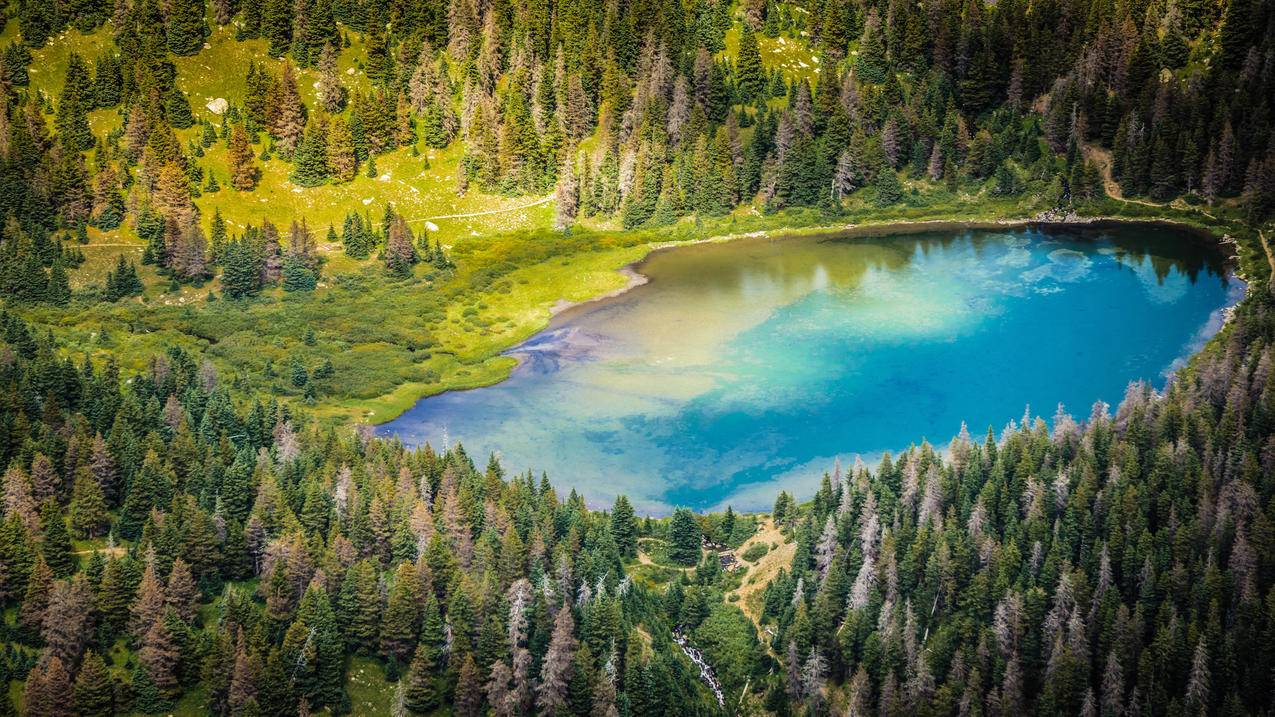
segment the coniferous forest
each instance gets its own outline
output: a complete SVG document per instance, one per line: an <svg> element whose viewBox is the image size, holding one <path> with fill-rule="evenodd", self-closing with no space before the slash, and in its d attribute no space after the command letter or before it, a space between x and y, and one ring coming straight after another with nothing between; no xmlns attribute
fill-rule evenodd
<svg viewBox="0 0 1275 717"><path fill-rule="evenodd" d="M364 715L648 717L657 715L1250 716L1275 715L1275 53L1275 4L1264 0L243 0L12 0L0 10L0 680L0 717ZM799 228L915 221L1070 221L1096 217L1169 221L1224 242L1246 291L1219 332L1163 384L1132 382L1119 405L1096 404L1083 416L1026 414L998 430L969 427L942 447L921 442L872 464L836 463L812 496L778 491L770 513L676 510L647 517L626 497L591 505L565 476L547 475L451 444L411 446L372 430L425 395L495 383L513 370L504 351L544 328L551 307L615 290L616 272L660 243Z"/></svg>

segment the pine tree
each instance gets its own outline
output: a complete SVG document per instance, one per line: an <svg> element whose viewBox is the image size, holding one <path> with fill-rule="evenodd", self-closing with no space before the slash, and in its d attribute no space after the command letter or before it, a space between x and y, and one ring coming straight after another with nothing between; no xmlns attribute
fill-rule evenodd
<svg viewBox="0 0 1275 717"><path fill-rule="evenodd" d="M628 558L636 557L637 551L637 538L638 528L633 508L628 498L621 494L616 499L613 507L611 519L611 529L612 535L622 556Z"/></svg>
<svg viewBox="0 0 1275 717"><path fill-rule="evenodd" d="M414 646L417 642L420 620L419 608L421 600L416 579L414 566L408 562L402 562L396 572L394 583L383 617L380 635L381 652L388 658L404 664L410 659Z"/></svg>
<svg viewBox="0 0 1275 717"><path fill-rule="evenodd" d="M326 157L332 180L338 183L352 181L357 174L358 162L355 152L354 141L349 125L344 118L338 116L333 119L328 132L326 153Z"/></svg>
<svg viewBox="0 0 1275 717"><path fill-rule="evenodd" d="M74 683L74 702L76 711L80 717L109 717L114 714L114 695L112 682L102 659L96 652L89 650L84 657Z"/></svg>
<svg viewBox="0 0 1275 717"><path fill-rule="evenodd" d="M869 10L864 25L863 32L859 40L858 55L855 59L857 76L863 81L877 84L884 83L889 69L884 34L879 16L875 10Z"/></svg>
<svg viewBox="0 0 1275 717"><path fill-rule="evenodd" d="M736 79L740 92L747 101L759 102L765 98L765 89L766 81L756 34L749 23L744 23L739 42L738 57L736 63Z"/></svg>
<svg viewBox="0 0 1275 717"><path fill-rule="evenodd" d="M327 182L329 176L328 145L329 147L327 121L319 115L311 119L304 137L293 158L294 169L289 178L295 183L304 187L318 186Z"/></svg>
<svg viewBox="0 0 1275 717"><path fill-rule="evenodd" d="M407 277L411 275L413 266L420 260L415 248L415 243L411 229L401 215L395 215L387 233L385 252L385 264L388 271L392 274L399 277Z"/></svg>
<svg viewBox="0 0 1275 717"><path fill-rule="evenodd" d="M889 206L900 201L903 195L903 188L896 172L890 166L885 166L876 172L872 185L875 191L874 202L881 207Z"/></svg>
<svg viewBox="0 0 1275 717"><path fill-rule="evenodd" d="M365 560L353 564L346 573L338 600L337 610L338 620L350 650L366 655L376 645L379 634L382 602L374 564Z"/></svg>
<svg viewBox="0 0 1275 717"><path fill-rule="evenodd" d="M483 699L481 681L477 667L472 655L466 654L461 667L454 694L455 713L460 717L480 717Z"/></svg>
<svg viewBox="0 0 1275 717"><path fill-rule="evenodd" d="M56 124L59 140L67 150L77 152L90 149L94 146L95 140L88 122L88 112L92 109L93 99L93 92L87 67L79 55L73 52L69 58L62 92L59 97Z"/></svg>
<svg viewBox="0 0 1275 717"><path fill-rule="evenodd" d="M53 582L53 574L41 552L36 558L29 573L25 590L18 616L18 625L31 642L35 642L41 634L46 613L51 586Z"/></svg>
<svg viewBox="0 0 1275 717"><path fill-rule="evenodd" d="M43 623L42 635L48 654L55 656L67 665L76 665L89 641L92 629L94 609L94 596L85 575L81 573L70 579L55 582L51 588Z"/></svg>
<svg viewBox="0 0 1275 717"><path fill-rule="evenodd" d="M80 539L89 539L101 536L109 524L110 519L105 498L102 493L101 487L91 474L81 474L75 481L69 506L71 524L76 536Z"/></svg>
<svg viewBox="0 0 1275 717"><path fill-rule="evenodd" d="M337 50L333 44L325 44L319 60L320 80L318 90L324 110L330 114L335 115L344 109L348 96L348 92L342 83L338 72L337 61Z"/></svg>
<svg viewBox="0 0 1275 717"><path fill-rule="evenodd" d="M313 291L317 286L318 278L313 270L299 257L289 254L284 258L282 266L282 286L286 292L302 292Z"/></svg>
<svg viewBox="0 0 1275 717"><path fill-rule="evenodd" d="M168 124L175 129L188 129L194 125L194 117L188 97L175 84L167 95L165 102L165 113Z"/></svg>
<svg viewBox="0 0 1275 717"><path fill-rule="evenodd" d="M71 689L70 676L61 659L55 656L45 656L28 674L23 695L24 713L30 717L75 717L72 703L67 699Z"/></svg>
<svg viewBox="0 0 1275 717"><path fill-rule="evenodd" d="M71 291L68 278L60 259L53 263L50 271L48 281L48 287L46 291L46 301L55 306L66 307L71 301Z"/></svg>
<svg viewBox="0 0 1275 717"><path fill-rule="evenodd" d="M142 641L141 647L138 653L138 660L149 678L162 694L171 695L178 686L180 663L180 653L168 626L167 621L161 617L153 622Z"/></svg>
<svg viewBox="0 0 1275 717"><path fill-rule="evenodd" d="M137 596L130 609L129 630L139 640L143 639L154 623L161 619L165 603L164 588L157 575L154 556L148 556L137 591Z"/></svg>
<svg viewBox="0 0 1275 717"><path fill-rule="evenodd" d="M680 508L675 511L669 523L668 530L669 558L675 562L685 565L693 565L699 562L701 554L702 531L694 515L688 509Z"/></svg>
<svg viewBox="0 0 1275 717"><path fill-rule="evenodd" d="M405 701L407 709L416 714L428 714L440 706L440 698L435 672L435 663L431 655L431 651L422 644L417 647L409 672Z"/></svg>
<svg viewBox="0 0 1275 717"><path fill-rule="evenodd" d="M555 219L555 228L559 230L567 230L574 224L579 207L579 187L574 167L575 161L569 157L564 163L559 174L555 196L557 204Z"/></svg>
<svg viewBox="0 0 1275 717"><path fill-rule="evenodd" d="M205 20L205 7L204 0L169 0L167 6L166 25L167 45L169 51L176 55L182 56L196 54L201 49L208 30Z"/></svg>
<svg viewBox="0 0 1275 717"><path fill-rule="evenodd" d="M174 559L165 590L164 600L166 607L172 610L179 619L188 623L194 619L197 608L198 593L189 565L180 557Z"/></svg>
<svg viewBox="0 0 1275 717"><path fill-rule="evenodd" d="M543 660L540 676L540 682L536 689L536 706L541 714L554 714L566 705L568 684L577 644L574 635L574 622L569 605L563 605L558 610L548 648Z"/></svg>
<svg viewBox="0 0 1275 717"><path fill-rule="evenodd" d="M259 170L256 166L252 149L249 144L247 132L243 124L236 124L233 129L230 140L228 156L228 169L231 179L231 185L238 191L250 191L255 188L259 177Z"/></svg>
<svg viewBox="0 0 1275 717"><path fill-rule="evenodd" d="M42 537L41 542L41 551L53 575L58 578L64 578L72 574L75 568L74 548L67 530L65 520L59 506L55 500L49 499L41 506L40 521Z"/></svg>
<svg viewBox="0 0 1275 717"><path fill-rule="evenodd" d="M240 241L235 241L227 244L220 259L223 268L222 279L222 290L227 298L238 299L254 295L261 290L261 269L259 259L253 248Z"/></svg>
<svg viewBox="0 0 1275 717"><path fill-rule="evenodd" d="M274 94L274 103L277 113L270 128L270 133L276 140L274 146L278 155L285 159L292 159L302 138L305 127L305 108L300 97L295 70L290 61L285 60Z"/></svg>
<svg viewBox="0 0 1275 717"><path fill-rule="evenodd" d="M274 57L281 57L287 53L291 47L293 36L293 15L294 3L290 0L257 0L262 6L260 35L268 41L268 53Z"/></svg>

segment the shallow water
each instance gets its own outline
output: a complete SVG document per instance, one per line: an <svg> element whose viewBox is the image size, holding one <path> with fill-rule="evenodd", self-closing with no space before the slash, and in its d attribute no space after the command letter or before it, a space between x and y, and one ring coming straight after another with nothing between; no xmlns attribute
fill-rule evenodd
<svg viewBox="0 0 1275 717"><path fill-rule="evenodd" d="M655 254L640 268L652 281L623 295L570 309L546 330L511 352L522 360L508 381L491 387L430 397L377 430L414 444L428 442L437 447L459 441L481 462L494 450L510 471L546 471L557 485L578 488L590 503L602 504L625 492L641 511L666 512L673 507L766 509L781 487L808 498L835 457L875 459L925 438L943 446L965 421L976 436L1031 411L1051 419L1060 403L1082 419L1096 400L1117 404L1130 380L1147 379L1162 388L1169 371L1221 326L1221 309L1237 300L1242 284L1229 278L1217 249L1169 229L1122 227L1104 230L1031 230L940 232L891 237L756 239L686 247Z"/></svg>

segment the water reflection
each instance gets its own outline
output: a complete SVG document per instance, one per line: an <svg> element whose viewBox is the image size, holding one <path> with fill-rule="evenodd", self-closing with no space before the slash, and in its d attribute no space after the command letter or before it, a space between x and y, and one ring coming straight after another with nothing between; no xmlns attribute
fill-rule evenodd
<svg viewBox="0 0 1275 717"><path fill-rule="evenodd" d="M781 486L806 495L834 456L897 450L923 437L945 442L965 419L972 427L1001 426L1029 403L1048 416L1061 401L1083 415L1094 400L1117 401L1131 378L1156 378L1213 330L1236 285L1228 282L1221 256L1193 238L1159 228L1117 228L1077 231L934 232L896 237L813 237L700 245L654 254L641 269L652 281L625 295L566 311L545 331L511 352L522 360L511 378L498 386L429 398L380 430L413 443L461 440L475 456L498 450L512 470L546 470L558 484L575 486L596 503L626 492L643 509L661 512L672 506L763 508Z"/></svg>

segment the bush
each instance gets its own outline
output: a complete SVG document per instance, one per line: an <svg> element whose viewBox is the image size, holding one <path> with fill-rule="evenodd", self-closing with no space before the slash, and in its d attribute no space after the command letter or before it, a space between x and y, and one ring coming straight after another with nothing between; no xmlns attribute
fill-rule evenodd
<svg viewBox="0 0 1275 717"><path fill-rule="evenodd" d="M767 554L770 549L769 545L762 543L755 543L740 555L741 559L750 563L755 562Z"/></svg>

